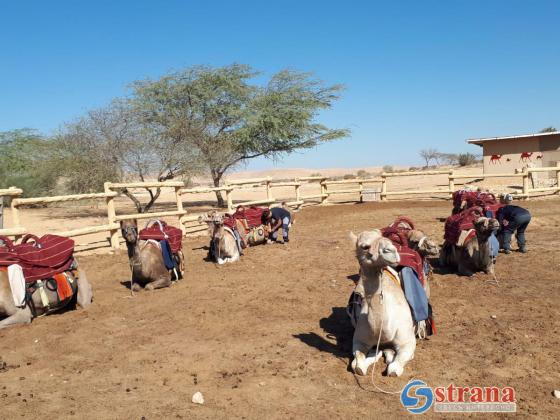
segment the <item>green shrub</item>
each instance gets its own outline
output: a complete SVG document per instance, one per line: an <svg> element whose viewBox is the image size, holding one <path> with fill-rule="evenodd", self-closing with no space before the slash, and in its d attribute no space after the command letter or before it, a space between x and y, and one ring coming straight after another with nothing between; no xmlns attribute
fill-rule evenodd
<svg viewBox="0 0 560 420"><path fill-rule="evenodd" d="M460 166L466 166L475 164L477 161L477 159L475 155L471 153L462 153L458 155L458 162Z"/></svg>
<svg viewBox="0 0 560 420"><path fill-rule="evenodd" d="M390 173L395 171L394 170L393 166L390 165L386 165L382 167L383 171L384 172Z"/></svg>

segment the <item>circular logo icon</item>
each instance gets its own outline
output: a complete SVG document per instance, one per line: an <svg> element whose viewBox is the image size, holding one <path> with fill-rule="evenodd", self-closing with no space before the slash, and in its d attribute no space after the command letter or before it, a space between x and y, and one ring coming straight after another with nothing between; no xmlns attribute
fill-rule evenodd
<svg viewBox="0 0 560 420"><path fill-rule="evenodd" d="M402 389L400 397L402 405L412 414L421 414L427 411L433 405L433 391L426 383L420 380L412 380Z"/></svg>

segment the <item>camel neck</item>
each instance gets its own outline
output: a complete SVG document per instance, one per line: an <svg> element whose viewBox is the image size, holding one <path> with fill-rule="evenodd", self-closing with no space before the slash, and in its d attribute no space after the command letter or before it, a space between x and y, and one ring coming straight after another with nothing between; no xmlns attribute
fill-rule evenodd
<svg viewBox="0 0 560 420"><path fill-rule="evenodd" d="M129 259L133 258L136 253L138 244L138 241L132 242L128 242L128 241L126 242L128 255Z"/></svg>
<svg viewBox="0 0 560 420"><path fill-rule="evenodd" d="M382 268L362 268L362 280L364 285L364 289L367 296L378 294L381 292L381 283L383 275Z"/></svg>

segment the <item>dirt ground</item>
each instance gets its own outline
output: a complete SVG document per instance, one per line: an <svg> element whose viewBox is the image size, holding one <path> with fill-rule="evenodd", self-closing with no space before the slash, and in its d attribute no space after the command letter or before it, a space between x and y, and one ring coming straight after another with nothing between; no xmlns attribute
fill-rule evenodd
<svg viewBox="0 0 560 420"><path fill-rule="evenodd" d="M375 393L369 378L356 378L348 371L352 330L344 310L358 268L347 233L385 226L401 213L410 216L430 235L441 239L444 225L438 220L450 214L449 202L386 202L306 208L298 214L289 245L270 245L250 248L238 263L220 267L205 261L205 237L184 240L188 264L186 278L171 288L129 297L129 290L121 284L130 278L126 253L84 256L81 260L95 289L95 303L87 310L70 311L36 320L30 325L0 331L0 418L66 418L111 419L207 418L380 418L406 414L397 396ZM429 386L445 386L451 382L463 386L511 386L516 389L519 415L557 419L560 402L551 393L560 387L560 316L559 255L560 199L527 202L534 218L528 230L528 254L499 255L496 271L500 287L485 282L487 275L464 279L453 274L435 274L431 295L439 334L419 343L414 360L409 363L402 378L382 377L383 362L374 373L375 382L386 389L399 391L412 377L424 380ZM197 390L204 394L205 405L194 405L190 399Z"/></svg>

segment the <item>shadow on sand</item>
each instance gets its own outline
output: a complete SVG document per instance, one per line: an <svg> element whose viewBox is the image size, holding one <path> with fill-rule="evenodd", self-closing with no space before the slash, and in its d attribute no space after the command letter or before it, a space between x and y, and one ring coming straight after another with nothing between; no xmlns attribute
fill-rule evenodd
<svg viewBox="0 0 560 420"><path fill-rule="evenodd" d="M313 347L320 351L332 354L340 358L349 358L351 354L353 331L352 325L344 307L333 307L332 312L329 316L320 320L319 325L325 333L326 338L313 332L296 334L293 336L311 347Z"/></svg>

